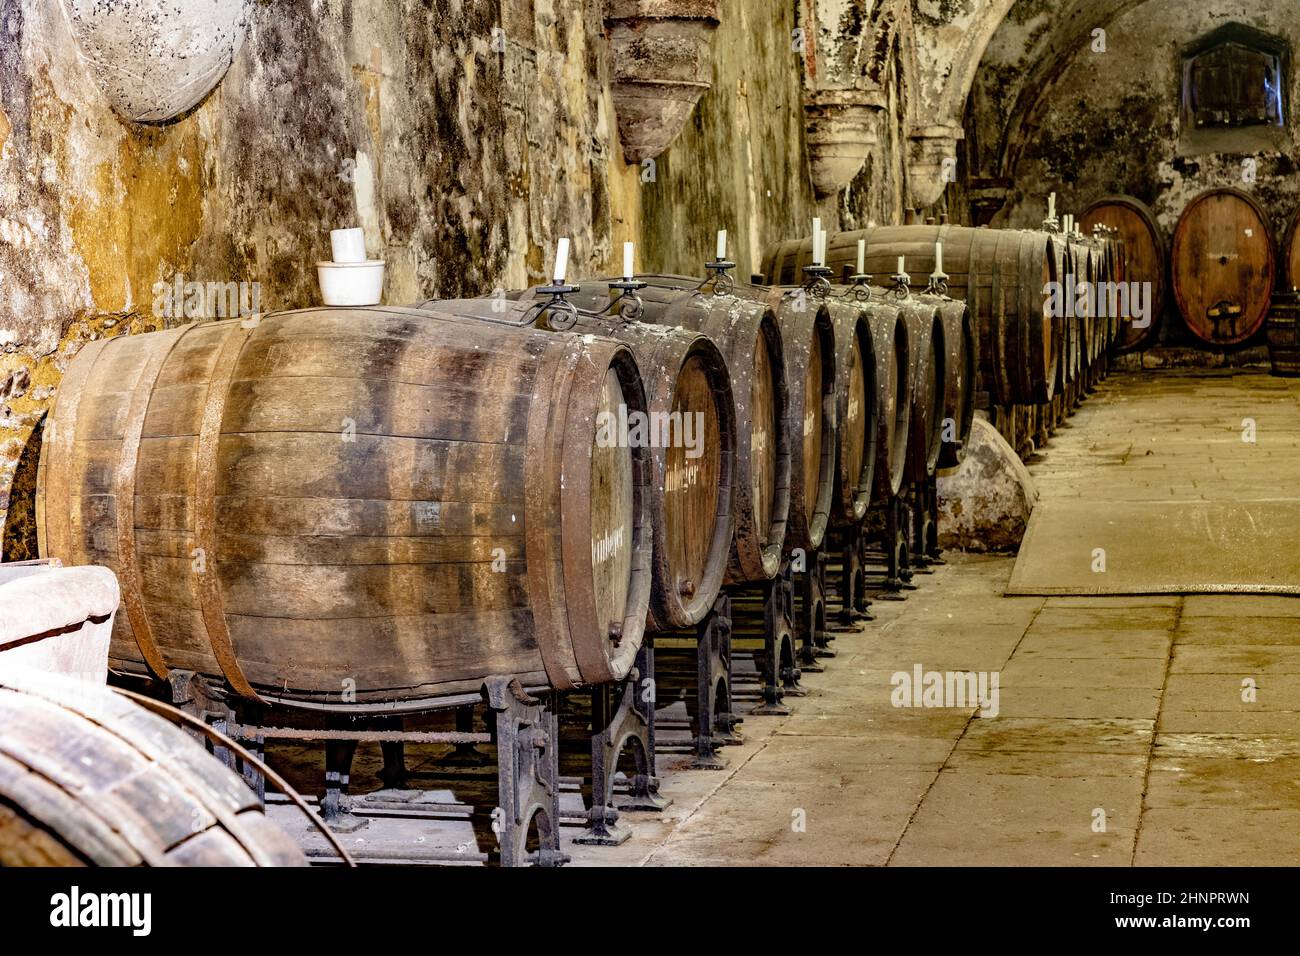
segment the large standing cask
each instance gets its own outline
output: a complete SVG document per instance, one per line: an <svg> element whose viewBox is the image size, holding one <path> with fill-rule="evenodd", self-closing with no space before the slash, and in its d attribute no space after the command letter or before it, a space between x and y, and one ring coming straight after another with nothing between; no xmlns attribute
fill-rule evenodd
<svg viewBox="0 0 1300 956"><path fill-rule="evenodd" d="M164 677L172 667L224 678L242 696L349 711L418 709L447 696L477 693L488 676L514 676L527 686L569 687L618 679L628 672L640 647L650 592L649 454L608 438L621 407L644 412L646 396L629 348L607 338L504 328L410 309L375 308L301 310L97 341L75 356L59 391L38 472L38 520L42 552L70 564L103 563L118 572L127 614L118 613L111 653L113 668Z"/></svg>
<svg viewBox="0 0 1300 956"><path fill-rule="evenodd" d="M882 226L830 235L825 264L838 274L856 267L857 241L866 240L866 270L878 285L888 285L900 255L917 286L924 286L935 265L935 243L941 241L950 295L972 304L980 340L981 389L993 404L1046 403L1055 391L1059 328L1048 313L1045 285L1058 279L1050 234L1036 231L997 230L946 225ZM762 272L771 283L799 281L804 266L811 264L811 238L774 243L764 254Z"/></svg>
<svg viewBox="0 0 1300 956"><path fill-rule="evenodd" d="M711 339L699 332L632 321L608 313L608 291L586 287L570 300L583 311L575 315L574 331L608 336L630 346L643 379L650 418L642 437L651 447L652 593L648 626L655 631L694 626L709 612L721 588L731 547L736 435L735 410L730 379L725 360ZM492 299L428 300L419 307L486 321L516 323L536 318L541 311L534 290L527 290L500 305Z"/></svg>
<svg viewBox="0 0 1300 956"><path fill-rule="evenodd" d="M0 836L0 866L307 866L305 856L289 836L266 817L256 793L188 734L105 687L34 671L22 673L0 670Z"/></svg>
<svg viewBox="0 0 1300 956"><path fill-rule="evenodd" d="M644 308L640 320L660 326L675 326L706 335L718 346L729 370L735 407L736 443L734 494L734 535L724 583L743 583L767 580L779 573L791 505L794 438L790 394L794 386L788 377L782 331L774 312L762 302L698 292L701 279L667 275L640 275L647 285L638 292ZM577 297L589 306L597 306L609 296L608 280L582 281Z"/></svg>
<svg viewBox="0 0 1300 956"><path fill-rule="evenodd" d="M1296 210L1289 223L1284 238L1281 254L1281 271L1279 277L1279 282L1275 284L1276 291L1283 293L1300 292L1300 209Z"/></svg>
<svg viewBox="0 0 1300 956"><path fill-rule="evenodd" d="M1121 352L1138 349L1154 340L1164 310L1167 267L1166 241L1164 233L1150 208L1140 200L1126 194L1103 197L1090 205L1080 218L1080 225L1084 232L1091 233L1095 225L1103 225L1118 232L1118 241L1114 244L1112 274L1116 281L1146 283L1150 291L1151 314L1149 324L1141 328L1130 321L1122 321L1116 345Z"/></svg>
<svg viewBox="0 0 1300 956"><path fill-rule="evenodd" d="M1201 193L1187 206L1175 230L1171 254L1172 283L1175 299L1190 331L1210 345L1225 346L1242 343L1255 334L1266 319L1271 303L1276 258L1271 226L1266 212L1253 197L1236 189L1220 188Z"/></svg>

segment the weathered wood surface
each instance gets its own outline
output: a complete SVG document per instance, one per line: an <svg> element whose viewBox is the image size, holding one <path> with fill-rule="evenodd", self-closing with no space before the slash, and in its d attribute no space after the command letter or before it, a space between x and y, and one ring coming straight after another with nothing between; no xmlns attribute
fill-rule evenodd
<svg viewBox="0 0 1300 956"><path fill-rule="evenodd" d="M965 302L945 297L920 296L921 301L927 305L932 303L938 309L943 328L944 359L943 408L940 447L937 466L944 469L959 466L964 459L964 449L971 431L975 407L976 357L976 335L971 311Z"/></svg>
<svg viewBox="0 0 1300 956"><path fill-rule="evenodd" d="M832 504L832 518L836 523L853 524L862 521L871 500L879 425L876 357L868 320L874 304L847 300L829 304L829 311L835 333L837 380L836 398L837 442Z"/></svg>
<svg viewBox="0 0 1300 956"><path fill-rule="evenodd" d="M0 848L0 866L118 866L306 866L306 860L292 839L267 819L256 796L238 776L220 764L184 732L107 689L77 680L0 669Z"/></svg>
<svg viewBox="0 0 1300 956"><path fill-rule="evenodd" d="M826 265L839 276L856 268L857 240L866 240L866 270L877 286L889 286L901 255L915 287L923 287L935 266L935 242L942 241L950 295L971 305L979 337L981 390L996 404L1049 402L1055 387L1059 329L1048 313L1044 286L1058 277L1050 237L1046 232L973 228L949 225L888 226L836 233L828 238ZM799 282L803 267L811 263L811 238L778 242L765 251L761 272L771 283Z"/></svg>
<svg viewBox="0 0 1300 956"><path fill-rule="evenodd" d="M901 310L909 335L909 372L912 383L910 393L912 404L906 463L906 479L916 482L923 481L936 472L942 441L942 431L945 412L945 370L947 351L944 339L944 323L934 299L918 297L903 301Z"/></svg>
<svg viewBox="0 0 1300 956"><path fill-rule="evenodd" d="M652 428L642 437L650 443L651 468L652 583L649 628L654 631L693 626L709 612L722 585L731 548L737 436L734 400L726 361L711 338L700 332L603 315L579 315L573 331L608 336L626 344L632 351L644 381ZM526 289L502 303L491 299L428 300L419 307L491 322L519 322L535 316L535 292ZM608 286L585 287L570 300L588 313L604 310L609 304Z"/></svg>
<svg viewBox="0 0 1300 956"><path fill-rule="evenodd" d="M1236 189L1219 188L1204 192L1191 201L1181 217L1174 233L1171 254L1171 272L1174 297L1189 329L1206 343L1221 346L1243 343L1260 329L1270 309L1276 261L1272 229L1267 213L1253 197Z"/></svg>
<svg viewBox="0 0 1300 956"><path fill-rule="evenodd" d="M128 613L118 615L112 650L114 668L163 676L173 667L224 678L243 694L350 709L372 704L417 707L439 696L478 691L485 676L512 675L529 684L561 687L618 679L629 670L641 640L650 591L648 497L649 457L645 450L602 446L598 412L645 406L641 380L629 349L606 338L500 328L412 309L307 309L115 339L77 355L50 418L54 436L43 451L37 483L42 552L71 564L102 563L118 572Z"/></svg>

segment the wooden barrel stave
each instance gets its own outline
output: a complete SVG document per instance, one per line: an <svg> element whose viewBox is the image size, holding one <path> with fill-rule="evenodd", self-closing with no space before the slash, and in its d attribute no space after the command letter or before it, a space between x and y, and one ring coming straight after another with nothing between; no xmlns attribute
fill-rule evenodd
<svg viewBox="0 0 1300 956"><path fill-rule="evenodd" d="M118 571L128 612L117 616L112 655L115 669L163 675L174 667L226 678L245 695L350 710L373 706L418 708L441 696L477 692L485 676L512 675L532 686L561 686L615 679L632 666L649 598L648 455L597 445L597 414L616 400L644 410L644 392L630 351L606 339L479 327L421 311L377 308L305 310L266 316L259 323L219 322L124 338L76 359L68 372L86 377L79 402L62 393L51 417L62 440L43 452L38 479L43 553L74 563L104 563ZM100 437L99 394L118 395L125 384L141 416L136 460L128 455L133 419L124 417L117 437ZM596 504L619 504L610 515L592 507L591 475L613 489ZM154 364L155 379L120 374ZM622 637L594 622L608 616Z"/></svg>
<svg viewBox="0 0 1300 956"><path fill-rule="evenodd" d="M833 481L832 518L837 524L856 524L864 517L870 503L875 469L877 433L879 428L877 376L877 361L867 315L873 307L870 303L836 302L828 306L835 333L835 364L840 373L837 379L836 400L836 463Z"/></svg>
<svg viewBox="0 0 1300 956"><path fill-rule="evenodd" d="M910 299L902 303L901 312L909 333L909 364L911 415L906 462L906 477L910 482L923 482L935 473L942 444L942 433L946 402L945 383L946 346L944 340L944 324L936 302L928 297Z"/></svg>
<svg viewBox="0 0 1300 956"><path fill-rule="evenodd" d="M966 303L951 298L922 296L921 300L927 305L932 302L938 310L943 327L944 359L944 398L940 450L937 466L944 469L958 467L964 459L965 449L972 428L975 406L976 353L975 332L970 309Z"/></svg>

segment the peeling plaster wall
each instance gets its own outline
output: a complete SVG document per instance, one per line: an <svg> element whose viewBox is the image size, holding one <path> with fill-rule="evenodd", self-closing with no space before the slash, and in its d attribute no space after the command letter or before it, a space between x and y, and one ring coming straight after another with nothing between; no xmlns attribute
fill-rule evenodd
<svg viewBox="0 0 1300 956"><path fill-rule="evenodd" d="M1043 218L1047 193L1058 192L1058 209L1077 212L1105 194L1127 193L1150 204L1169 239L1189 200L1206 189L1227 185L1251 192L1270 214L1279 243L1300 202L1300 75L1294 55L1300 48L1300 21L1290 0L1254 0L1217 4L1189 4L1182 0L1156 0L1134 5L1114 19L1074 24L1063 13L1069 2L1046 0L1018 2L989 46L974 88L968 138L977 142L982 176L1005 175L1009 186L1006 206L992 224L1019 227L1037 226ZM1288 94L1290 115L1285 148L1260 151L1182 155L1179 146L1180 49L1189 43L1232 21L1287 39L1293 50ZM1021 97L1035 57L1046 56L1053 43L1053 29L1070 27L1085 37L1063 48L1065 56L1059 76L1022 120L1012 116L1012 105ZM1169 304L1159 341L1169 345L1197 345L1173 304ZM1106 28L1106 53L1093 53L1089 45L1092 25ZM1244 182L1242 160L1255 159L1256 182Z"/></svg>
<svg viewBox="0 0 1300 956"><path fill-rule="evenodd" d="M173 122L145 127L120 121L80 57L57 0L6 0L0 14L0 518L6 559L35 557L33 495L42 421L70 359L89 340L176 325L192 317L160 314L154 284L184 281L257 283L260 309L298 308L318 301L314 262L329 256L329 228L361 225L371 255L388 260L385 301L396 304L524 286L545 279L557 237L572 237L571 275L608 273L627 239L637 240L640 268L698 272L720 224L730 230L741 276L751 272L765 243L806 230L807 219L820 212L830 228L868 218L890 223L903 219L904 86L896 53L888 59L893 105L882 119L881 144L856 182L837 198L814 199L804 136L802 60L791 44L801 5L783 0L722 0L713 82L683 134L656 163L653 182L624 160L618 139L600 0L254 0L245 42L222 83L196 107ZM499 24L506 40L502 51L492 35Z"/></svg>

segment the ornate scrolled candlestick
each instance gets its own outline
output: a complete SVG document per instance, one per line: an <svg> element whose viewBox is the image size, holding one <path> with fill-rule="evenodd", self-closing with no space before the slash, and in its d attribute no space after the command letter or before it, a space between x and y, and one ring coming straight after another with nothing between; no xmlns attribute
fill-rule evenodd
<svg viewBox="0 0 1300 956"><path fill-rule="evenodd" d="M948 282L949 277L946 273L936 269L929 277L928 283L924 291L925 294L944 296L948 296L949 286Z"/></svg>
<svg viewBox="0 0 1300 956"><path fill-rule="evenodd" d="M630 277L607 283L612 296L608 311L612 310L616 307L621 318L626 321L636 321L642 317L644 310L644 304L637 291L646 287L647 283Z"/></svg>
<svg viewBox="0 0 1300 956"><path fill-rule="evenodd" d="M709 275L698 288L702 289L708 286L714 295L728 295L734 290L734 281L729 272L737 266L735 262L723 259L718 259L704 264Z"/></svg>
<svg viewBox="0 0 1300 956"><path fill-rule="evenodd" d="M899 299L907 299L910 295L910 276L904 271L900 271L891 277L893 284L891 291L894 296Z"/></svg>
<svg viewBox="0 0 1300 956"><path fill-rule="evenodd" d="M802 288L812 297L818 299L826 299L831 293L830 277L834 274L832 269L821 264L805 266L803 270L806 277L805 282Z"/></svg>
<svg viewBox="0 0 1300 956"><path fill-rule="evenodd" d="M525 315L534 318L539 324L544 316L547 316L547 325L554 331L566 331L573 328L576 323L579 312L578 308L566 297L581 290L579 286L560 283L538 287L535 292L539 296L545 296L546 300L533 304Z"/></svg>

